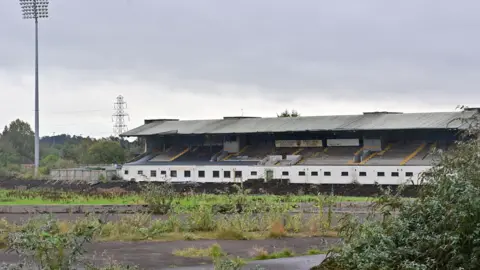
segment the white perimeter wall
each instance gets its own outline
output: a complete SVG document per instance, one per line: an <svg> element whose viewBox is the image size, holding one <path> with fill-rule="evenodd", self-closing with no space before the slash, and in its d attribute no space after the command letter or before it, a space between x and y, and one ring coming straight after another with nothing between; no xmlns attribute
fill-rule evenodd
<svg viewBox="0 0 480 270"><path fill-rule="evenodd" d="M398 184L409 183L411 179L414 184L418 184L418 177L420 173L430 168L430 166L224 166L214 166L210 165L206 166L199 166L193 165L189 166L141 165L124 165L120 173L124 180L149 181L163 181L168 180L174 182L183 182L187 181L200 182L241 182L250 179L257 179L261 178L270 179L266 176L268 171L272 172L271 178L280 179L290 179L290 183L315 184L350 184L354 183L365 184L400 185ZM224 171L230 171L230 178L224 178ZM235 177L235 171L241 171L241 177ZM214 171L218 171L219 177L214 179ZM151 171L156 171L156 177L151 177ZM185 177L185 171L190 171L190 177ZM199 177L199 171L203 171L205 177ZM171 177L172 171L176 171L176 177ZM161 175L163 170L166 175ZM124 171L128 171L127 176Z"/></svg>

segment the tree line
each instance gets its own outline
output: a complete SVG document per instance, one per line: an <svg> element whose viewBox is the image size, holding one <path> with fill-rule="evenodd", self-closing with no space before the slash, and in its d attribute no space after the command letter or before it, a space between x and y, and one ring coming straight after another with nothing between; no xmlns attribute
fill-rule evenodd
<svg viewBox="0 0 480 270"><path fill-rule="evenodd" d="M51 169L69 168L84 164L121 164L125 162L139 154L143 151L142 145L143 143L139 140L132 142L113 136L100 139L64 134L53 136L46 136L41 138L40 143L40 168L39 170L41 174L48 174ZM0 135L0 172L6 173L29 174L31 170L26 165L33 165L34 155L34 133L31 127L27 122L17 119L5 127Z"/></svg>

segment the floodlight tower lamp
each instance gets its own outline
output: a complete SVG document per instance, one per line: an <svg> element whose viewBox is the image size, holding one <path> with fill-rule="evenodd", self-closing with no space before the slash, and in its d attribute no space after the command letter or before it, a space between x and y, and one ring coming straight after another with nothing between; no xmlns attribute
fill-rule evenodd
<svg viewBox="0 0 480 270"><path fill-rule="evenodd" d="M38 19L44 19L48 18L48 10L49 0L19 0L23 15L23 19L34 19L35 23L35 152L34 156L35 166L35 176L38 176L38 171L40 155L40 150L39 143L40 145L39 126L39 87L38 64Z"/></svg>

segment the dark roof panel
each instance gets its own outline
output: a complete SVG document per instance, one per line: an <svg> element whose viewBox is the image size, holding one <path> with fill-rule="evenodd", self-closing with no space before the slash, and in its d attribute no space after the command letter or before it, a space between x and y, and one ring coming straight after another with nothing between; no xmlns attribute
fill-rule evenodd
<svg viewBox="0 0 480 270"><path fill-rule="evenodd" d="M456 112L412 113L393 114L391 113L382 113L355 115L317 116L274 118L232 118L212 120L155 121L136 128L122 134L122 136L144 136L166 134L227 134L250 133L264 133L314 131L379 130L424 129L459 129L467 127L462 119L466 119L470 118L478 112L474 111L458 111Z"/></svg>

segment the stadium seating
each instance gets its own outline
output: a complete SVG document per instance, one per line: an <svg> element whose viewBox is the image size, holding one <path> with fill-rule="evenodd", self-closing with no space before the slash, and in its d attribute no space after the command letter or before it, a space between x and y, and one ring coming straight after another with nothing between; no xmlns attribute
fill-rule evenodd
<svg viewBox="0 0 480 270"><path fill-rule="evenodd" d="M386 150L372 155L373 152L361 152L361 147L345 146L339 146L324 148L274 148L269 144L261 144L254 146L250 145L245 147L238 153L230 153L222 152L223 146L200 146L194 147L178 146L174 146L163 152L156 152L145 154L132 163L138 164L144 162L192 162L221 162L238 163L247 162L250 164L258 163L259 165L274 166L284 166L300 164L307 165L334 165L357 164L390 166L407 165L415 165L426 166L431 165L439 154L431 151L435 149L442 151L447 151L450 146L445 143L429 143L422 141L411 141L409 142L397 142L389 144ZM355 163L355 152L362 156L363 162L357 160Z"/></svg>
<svg viewBox="0 0 480 270"><path fill-rule="evenodd" d="M306 159L309 158L314 157L318 155L323 153L326 148L316 147L310 147L306 148L302 148L304 149L300 152L298 154L302 156L302 158Z"/></svg>
<svg viewBox="0 0 480 270"><path fill-rule="evenodd" d="M142 164L149 161L150 160L157 155L155 154L157 153L148 152L146 152L134 158L127 163L134 164Z"/></svg>
<svg viewBox="0 0 480 270"><path fill-rule="evenodd" d="M444 142L442 143L438 142L430 145L430 147L426 147L426 150L425 150L420 153L414 158L408 161L407 164L410 165L431 165L438 160L439 157L441 152L445 152L449 150L451 150L456 146L452 145L448 145L448 144Z"/></svg>
<svg viewBox="0 0 480 270"><path fill-rule="evenodd" d="M397 142L391 144L391 148L386 151L381 155L375 155L372 159L368 160L365 164L370 165L377 165L394 166L410 164L421 165L430 165L431 161L424 158L428 156L431 149L434 144L421 141L411 141L407 142Z"/></svg>
<svg viewBox="0 0 480 270"><path fill-rule="evenodd" d="M241 152L237 154L233 154L226 158L227 161L259 161L261 160L271 152L272 152L272 145L266 144L261 144L257 145L250 145L243 148Z"/></svg>
<svg viewBox="0 0 480 270"><path fill-rule="evenodd" d="M353 159L354 155L361 147L347 146L337 146L335 147L327 147L324 151L316 152L309 157L304 157L302 164L309 165L338 165L347 164Z"/></svg>
<svg viewBox="0 0 480 270"><path fill-rule="evenodd" d="M210 161L211 157L222 150L224 148L221 146L199 146L195 147L191 147L189 151L174 160L180 162L193 161L191 162L198 161Z"/></svg>
<svg viewBox="0 0 480 270"><path fill-rule="evenodd" d="M303 152L304 148L296 147L284 147L280 148L276 148L272 151L274 152L270 152L270 155L292 155L299 154L302 150Z"/></svg>
<svg viewBox="0 0 480 270"><path fill-rule="evenodd" d="M157 152L155 156L151 159L150 158L149 162L162 162L171 161L179 157L182 153L184 154L188 151L186 146L173 146L163 152Z"/></svg>

